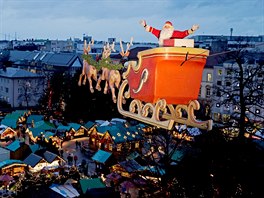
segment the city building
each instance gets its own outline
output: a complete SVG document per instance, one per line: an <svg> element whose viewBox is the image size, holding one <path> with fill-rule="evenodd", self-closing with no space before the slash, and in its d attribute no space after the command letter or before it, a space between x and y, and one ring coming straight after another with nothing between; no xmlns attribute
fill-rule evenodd
<svg viewBox="0 0 264 198"><path fill-rule="evenodd" d="M44 90L44 76L24 70L23 69L15 68L8 67L8 68L0 70L0 99L5 101L9 103L12 107L27 106L34 106L39 103L38 102L38 101Z"/></svg>

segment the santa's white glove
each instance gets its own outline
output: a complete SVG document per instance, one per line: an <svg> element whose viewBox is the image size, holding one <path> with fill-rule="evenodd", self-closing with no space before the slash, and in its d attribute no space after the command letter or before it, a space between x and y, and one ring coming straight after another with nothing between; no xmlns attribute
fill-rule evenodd
<svg viewBox="0 0 264 198"><path fill-rule="evenodd" d="M193 25L191 29L194 31L197 31L195 30L199 29L199 25Z"/></svg>
<svg viewBox="0 0 264 198"><path fill-rule="evenodd" d="M145 20L141 20L139 21L140 25L141 25L145 28L147 25Z"/></svg>
<svg viewBox="0 0 264 198"><path fill-rule="evenodd" d="M193 34L198 28L199 30L199 25L193 25L191 29L188 30L189 35L190 34Z"/></svg>

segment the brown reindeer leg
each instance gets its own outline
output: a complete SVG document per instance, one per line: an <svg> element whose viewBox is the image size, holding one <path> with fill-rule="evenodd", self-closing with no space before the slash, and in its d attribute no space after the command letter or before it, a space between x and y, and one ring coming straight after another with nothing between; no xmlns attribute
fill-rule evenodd
<svg viewBox="0 0 264 198"><path fill-rule="evenodd" d="M78 86L81 86L82 82L82 80L83 74L80 74L79 81L78 82Z"/></svg>
<svg viewBox="0 0 264 198"><path fill-rule="evenodd" d="M101 86L100 85L102 78L101 80L101 75L98 79L96 86L96 89L99 91L101 91Z"/></svg>
<svg viewBox="0 0 264 198"><path fill-rule="evenodd" d="M86 83L87 77L87 75L84 75L83 85L87 84Z"/></svg>
<svg viewBox="0 0 264 198"><path fill-rule="evenodd" d="M104 90L104 94L107 94L108 88L108 81L106 79Z"/></svg>
<svg viewBox="0 0 264 198"><path fill-rule="evenodd" d="M115 104L117 101L116 97L115 92L114 84L110 85L109 86L111 90L112 98L112 99Z"/></svg>
<svg viewBox="0 0 264 198"><path fill-rule="evenodd" d="M92 85L92 81L91 77L88 78L90 90L91 93L94 93L94 90Z"/></svg>

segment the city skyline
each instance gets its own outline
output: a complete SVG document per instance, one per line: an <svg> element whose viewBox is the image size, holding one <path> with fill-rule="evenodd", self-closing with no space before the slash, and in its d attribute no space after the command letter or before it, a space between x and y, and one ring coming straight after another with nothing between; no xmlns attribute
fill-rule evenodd
<svg viewBox="0 0 264 198"><path fill-rule="evenodd" d="M189 29L194 24L199 24L200 27L194 35L231 35L231 27L233 30L232 35L237 36L255 36L264 35L264 0L241 0L232 2L225 0L220 2L207 0L193 0L186 2L176 2L172 0L147 0L143 1L139 0L132 1L124 0L110 0L90 1L78 0L74 1L70 0L61 1L49 0L42 0L38 1L26 0L22 1L14 0L0 0L1 11L0 14L0 40L6 39L11 40L16 39L20 40L29 39L57 39L62 40L72 38L80 38L85 34L92 37L96 40L105 40L112 37L126 41L130 41L130 37L134 37L134 41L139 42L156 42L157 40L154 36L147 32L139 25L139 20L145 19L148 24L159 29L163 26L164 22L168 20L172 22L175 29L182 30Z"/></svg>

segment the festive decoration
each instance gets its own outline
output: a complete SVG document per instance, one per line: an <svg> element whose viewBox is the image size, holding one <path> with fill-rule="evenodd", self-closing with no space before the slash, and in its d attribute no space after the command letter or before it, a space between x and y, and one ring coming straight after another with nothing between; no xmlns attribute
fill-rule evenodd
<svg viewBox="0 0 264 198"><path fill-rule="evenodd" d="M162 30L159 30L146 24L146 21L144 20L140 20L140 24L144 27L146 31L150 32L159 39L159 45L163 47L163 43L164 39L182 39L189 35L194 33L199 27L199 25L193 25L191 29L183 31L175 30L171 22L169 21L165 22L164 26L163 26Z"/></svg>
<svg viewBox="0 0 264 198"><path fill-rule="evenodd" d="M95 63L92 58L88 55L89 51L90 53L91 47L94 43L94 41L90 42L89 41L88 47L85 39L84 44L83 52L84 50L83 59L83 69L81 74L80 75L78 84L80 87L82 83L84 85L86 84L86 80L87 78L89 82L90 92L93 93L94 93L94 91L92 83L92 79L96 81L97 81L97 71L95 66L91 65L91 63ZM84 78L83 83L82 80L83 76Z"/></svg>
<svg viewBox="0 0 264 198"><path fill-rule="evenodd" d="M122 41L120 38L120 46L121 50L120 54L122 57L120 61L122 64L123 66L125 62L128 61L128 57L130 53L129 49L131 49L129 48L133 45L132 41L133 43L133 37L131 37L130 43L127 43L126 49L125 53L123 47Z"/></svg>
<svg viewBox="0 0 264 198"><path fill-rule="evenodd" d="M173 47L161 47L138 52L138 62L134 61L128 61L129 49L132 44L133 37L128 45L125 53L120 39L120 44L122 60L120 64L113 64L110 58L111 52L115 52L115 43L110 44L108 43L104 45L101 61L95 61L88 54L92 45L89 43L88 47L84 46L84 53L83 57L84 61L83 71L80 77L79 84L80 86L82 76L90 73L87 69L93 63L95 71L101 70L101 74L97 80L96 89L101 92L100 81L105 80L104 94L111 90L113 103L117 103L117 107L120 114L155 126L171 130L175 123L179 123L203 129L212 130L212 120L202 121L197 120L194 111L199 110L200 105L197 100L199 92L203 69L210 51L204 49L194 48L194 41L183 38L191 34L200 27L194 24L191 29L183 31L174 30L172 23L168 21L164 24L163 29L159 30L147 25L145 20L141 20L140 23L147 31L155 35L159 40L160 47L164 45ZM121 76L119 71L126 61L127 71L123 73L123 80L121 83ZM124 109L125 99L131 99L128 109ZM119 89L118 98L116 98L115 92L115 88ZM90 90L93 91L90 82Z"/></svg>
<svg viewBox="0 0 264 198"><path fill-rule="evenodd" d="M123 115L150 124L167 129L172 129L174 122L209 130L212 128L212 121L197 121L194 114L194 110L198 110L200 106L197 100L201 81L203 68L206 62L206 59L209 54L209 50L195 48L169 47L160 47L139 52L138 54L139 62L129 61L127 71L123 75L124 80L121 85L119 91L117 104L119 112ZM122 104L124 98L128 99L132 99L128 110L124 109ZM186 114L186 117L182 116Z"/></svg>
<svg viewBox="0 0 264 198"><path fill-rule="evenodd" d="M101 91L101 87L100 84L102 80L106 80L105 86L104 89L104 94L107 94L108 89L110 88L113 102L116 103L116 101L115 88L119 88L121 80L121 76L119 71L117 70L120 69L123 67L121 64L115 65L111 64L111 62L110 55L112 51L116 51L114 49L114 41L111 45L108 43L105 45L103 51L102 56L102 60L99 61L99 65L100 65L102 72L100 73L102 73L98 79L97 83L96 88L98 91Z"/></svg>

